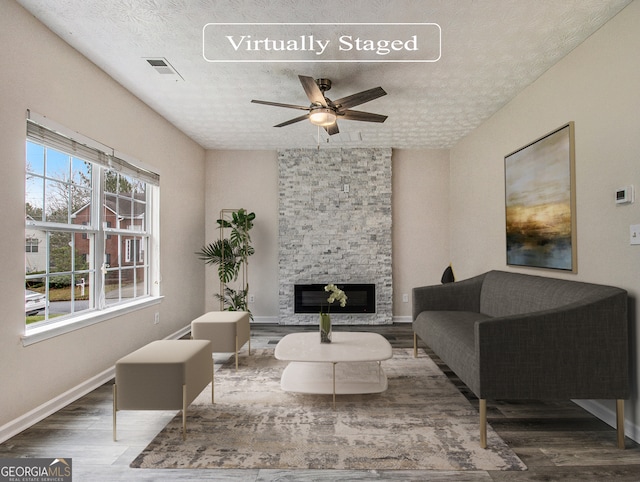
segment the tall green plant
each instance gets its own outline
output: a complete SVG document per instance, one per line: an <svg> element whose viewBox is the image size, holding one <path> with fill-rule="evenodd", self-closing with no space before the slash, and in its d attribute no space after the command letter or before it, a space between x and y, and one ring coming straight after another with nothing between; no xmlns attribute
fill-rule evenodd
<svg viewBox="0 0 640 482"><path fill-rule="evenodd" d="M249 286L247 276L248 257L254 254L255 250L251 245L250 231L255 219L255 213L249 213L244 209L231 212L231 219L226 219L222 216L217 222L220 230L220 239L203 247L197 254L205 263L218 266L218 276L221 283L221 292L215 296L222 301L223 309L229 311L249 311L247 300ZM241 272L244 285L240 289L236 290L228 286L228 283L236 282ZM228 238L224 237L225 229L230 229Z"/></svg>

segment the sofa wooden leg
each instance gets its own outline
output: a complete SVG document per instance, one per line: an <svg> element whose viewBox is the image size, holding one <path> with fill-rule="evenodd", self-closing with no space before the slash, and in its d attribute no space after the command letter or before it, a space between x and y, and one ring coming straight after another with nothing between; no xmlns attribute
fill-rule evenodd
<svg viewBox="0 0 640 482"><path fill-rule="evenodd" d="M481 448L487 448L487 406L486 399L479 399L480 421L480 444Z"/></svg>
<svg viewBox="0 0 640 482"><path fill-rule="evenodd" d="M417 358L417 335L414 331L413 338L413 350L414 358Z"/></svg>
<svg viewBox="0 0 640 482"><path fill-rule="evenodd" d="M618 399L616 402L616 410L617 432L617 440L619 449L625 449L625 438L624 415L624 400Z"/></svg>

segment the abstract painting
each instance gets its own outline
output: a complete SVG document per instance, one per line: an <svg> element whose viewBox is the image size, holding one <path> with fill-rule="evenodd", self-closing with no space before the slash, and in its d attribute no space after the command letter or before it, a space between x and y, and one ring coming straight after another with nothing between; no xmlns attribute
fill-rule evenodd
<svg viewBox="0 0 640 482"><path fill-rule="evenodd" d="M507 265L554 269L577 272L576 259L574 148L574 123L571 122L504 157L505 158L505 188Z"/></svg>

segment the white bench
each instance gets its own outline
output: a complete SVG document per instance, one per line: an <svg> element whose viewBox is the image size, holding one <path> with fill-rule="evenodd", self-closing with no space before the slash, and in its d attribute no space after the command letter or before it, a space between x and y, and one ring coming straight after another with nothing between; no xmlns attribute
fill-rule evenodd
<svg viewBox="0 0 640 482"><path fill-rule="evenodd" d="M118 410L182 410L183 428L183 439L186 439L186 409L210 382L212 386L212 404L214 395L213 388L213 363L211 355L211 343L206 340L159 340L151 343L118 360L115 367L115 382L113 388L113 439L116 440L116 415Z"/></svg>
<svg viewBox="0 0 640 482"><path fill-rule="evenodd" d="M192 321L191 326L191 335L194 340L209 340L212 344L212 352L217 353L235 353L236 371L238 368L238 353L241 347L248 342L248 351L250 356L251 351L250 336L250 316L249 312L239 311L213 311L205 314Z"/></svg>

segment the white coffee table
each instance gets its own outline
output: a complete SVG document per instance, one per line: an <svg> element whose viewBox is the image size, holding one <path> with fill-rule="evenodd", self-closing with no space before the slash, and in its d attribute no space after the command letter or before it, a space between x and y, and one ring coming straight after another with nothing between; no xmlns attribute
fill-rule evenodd
<svg viewBox="0 0 640 482"><path fill-rule="evenodd" d="M392 358L392 347L384 337L376 333L362 332L337 332L333 331L331 343L320 343L320 336L318 332L295 333L287 335L276 345L275 354L276 359L290 362L283 372L281 379L281 387L284 391L314 394L332 394L334 409L336 394L356 394L379 393L387 390L387 378L379 362Z"/></svg>

